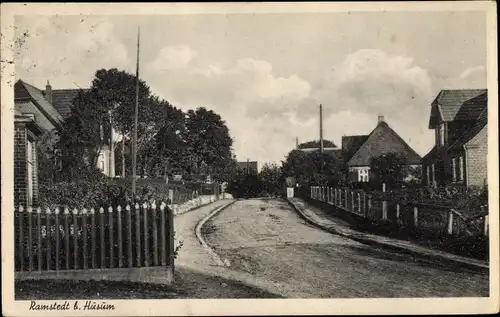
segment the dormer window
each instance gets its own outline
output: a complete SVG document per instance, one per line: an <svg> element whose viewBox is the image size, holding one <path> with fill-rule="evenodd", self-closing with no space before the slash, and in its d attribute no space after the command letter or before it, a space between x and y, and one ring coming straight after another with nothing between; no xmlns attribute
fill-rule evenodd
<svg viewBox="0 0 500 317"><path fill-rule="evenodd" d="M439 125L438 129L438 137L440 147L445 145L445 128L444 123L443 123Z"/></svg>

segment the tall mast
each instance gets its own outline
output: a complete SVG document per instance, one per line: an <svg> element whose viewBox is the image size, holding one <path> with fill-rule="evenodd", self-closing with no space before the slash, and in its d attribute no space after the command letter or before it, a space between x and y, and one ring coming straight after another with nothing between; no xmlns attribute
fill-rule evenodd
<svg viewBox="0 0 500 317"><path fill-rule="evenodd" d="M136 178L137 170L136 172L137 158L137 141L138 119L138 114L139 92L139 63L140 41L140 29L138 26L137 48L137 52L136 75L136 98L135 102L134 125L133 141L132 172L132 192L135 196L136 190Z"/></svg>
<svg viewBox="0 0 500 317"><path fill-rule="evenodd" d="M322 106L320 103L319 107L320 115L319 122L320 120L320 151L322 154L324 150L323 141L323 121L322 110Z"/></svg>

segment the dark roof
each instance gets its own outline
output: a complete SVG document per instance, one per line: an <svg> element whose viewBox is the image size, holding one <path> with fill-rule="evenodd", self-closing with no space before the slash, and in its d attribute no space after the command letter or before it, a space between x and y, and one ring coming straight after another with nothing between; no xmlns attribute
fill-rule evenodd
<svg viewBox="0 0 500 317"><path fill-rule="evenodd" d="M429 123L429 128L434 128L435 123L434 118L436 114L434 108L438 109L442 120L446 122L457 120L475 120L474 116L477 116L482 110L487 99L487 89L455 89L453 90L442 90L435 99L432 104L433 110L431 110L431 117Z"/></svg>
<svg viewBox="0 0 500 317"><path fill-rule="evenodd" d="M422 161L435 161L433 160L437 157L440 157L440 152L439 154L437 146L434 146L422 159Z"/></svg>
<svg viewBox="0 0 500 317"><path fill-rule="evenodd" d="M460 136L451 146L447 148L447 151L450 151L460 149L476 136L487 124L487 109L484 109L480 115L478 115L478 119L475 125L473 126Z"/></svg>
<svg viewBox="0 0 500 317"><path fill-rule="evenodd" d="M342 152L343 156L346 161L350 159L356 152L360 147L366 140L368 137L368 135L356 135L352 136L343 136L342 139Z"/></svg>
<svg viewBox="0 0 500 317"><path fill-rule="evenodd" d="M237 162L237 164L238 168L244 170L248 169L256 171L258 170L258 165L257 161L245 161L241 162Z"/></svg>
<svg viewBox="0 0 500 317"><path fill-rule="evenodd" d="M413 164L421 164L421 157L385 122L381 121L369 135L353 156L349 159L348 164L350 166L369 166L372 158L385 154L391 153L395 153L405 157L406 159L406 164L412 165Z"/></svg>
<svg viewBox="0 0 500 317"><path fill-rule="evenodd" d="M57 90L52 90L52 103L64 119L67 119L71 114L71 110L73 106L73 102L76 97L80 91L88 91L85 89L59 89Z"/></svg>
<svg viewBox="0 0 500 317"><path fill-rule="evenodd" d="M15 85L14 90L14 96L15 100L29 99L35 103L35 104L45 116L56 125L60 125L63 120L63 118L56 108L52 105L46 100L42 91L32 85L28 84L21 80L18 80Z"/></svg>

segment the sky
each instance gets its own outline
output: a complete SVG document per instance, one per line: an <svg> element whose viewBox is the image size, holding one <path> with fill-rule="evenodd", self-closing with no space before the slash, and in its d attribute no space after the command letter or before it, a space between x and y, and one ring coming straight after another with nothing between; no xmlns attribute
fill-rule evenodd
<svg viewBox="0 0 500 317"><path fill-rule="evenodd" d="M425 155L433 145L433 131L428 129L430 105L441 89L486 88L486 12L359 12L248 14L221 14L106 16L91 15L17 16L15 20L17 44L15 59L16 77L43 89L48 79L54 89L89 87L96 70L116 68L135 73L137 26L141 27L140 77L148 83L153 93L184 110L204 106L220 114L227 125L234 140L234 152L239 160L257 160L260 166L266 162L280 162L295 145L296 137L301 142L319 139L319 104L323 104L324 124L324 137L341 147L341 136L367 134L376 127L378 115L383 115L387 123L420 155Z"/></svg>

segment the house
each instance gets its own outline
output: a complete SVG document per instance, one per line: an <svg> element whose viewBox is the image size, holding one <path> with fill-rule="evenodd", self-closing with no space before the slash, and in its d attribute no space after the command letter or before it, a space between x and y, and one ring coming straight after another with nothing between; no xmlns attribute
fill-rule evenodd
<svg viewBox="0 0 500 317"><path fill-rule="evenodd" d="M250 174L257 175L258 173L258 162L256 161L247 161L245 162L237 162L237 166L238 170L245 172L245 173Z"/></svg>
<svg viewBox="0 0 500 317"><path fill-rule="evenodd" d="M55 90L48 84L44 93L47 100L49 100L65 120L72 115L73 102L80 91L85 92L89 89L61 89ZM104 144L99 154L97 161L97 166L106 176L115 177L115 155L114 151L108 144ZM116 135L116 130L111 132Z"/></svg>
<svg viewBox="0 0 500 317"><path fill-rule="evenodd" d="M423 159L424 175L425 184L431 186L442 186L446 185L459 186L482 186L487 184L487 118L488 114L487 107L487 89L463 89L459 90L442 90L436 97L431 105L429 128L435 131L435 145Z"/></svg>
<svg viewBox="0 0 500 317"><path fill-rule="evenodd" d="M421 157L393 130L385 121L384 116L379 116L377 125L371 133L367 135L342 136L342 155L348 170L348 180L356 182L370 182L370 165L372 158L378 157L385 154L394 153L399 155L405 158L407 167L416 167L421 166Z"/></svg>
<svg viewBox="0 0 500 317"><path fill-rule="evenodd" d="M14 197L15 205L31 206L37 204L38 194L38 166L36 149L37 141L41 135L47 132L62 129L64 121L71 113L71 102L77 94L79 90L65 90L65 91L53 90L48 82L45 91L39 89L19 79L14 86L14 190ZM109 149L104 149L101 154L104 159L109 156Z"/></svg>

